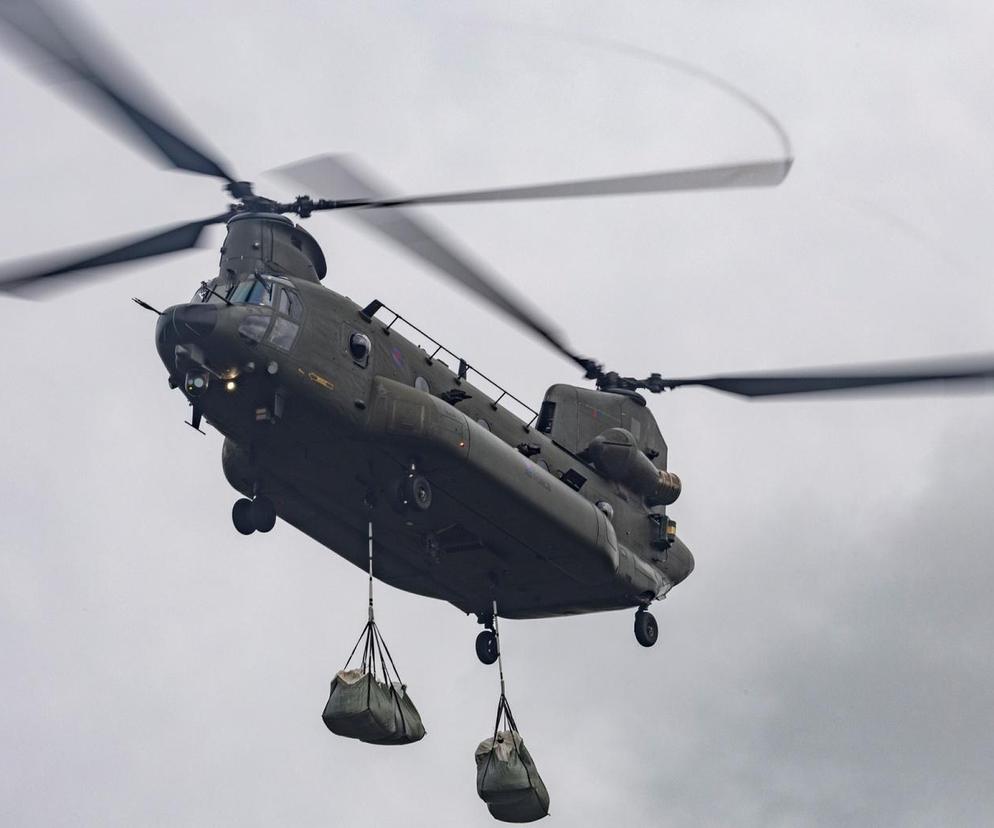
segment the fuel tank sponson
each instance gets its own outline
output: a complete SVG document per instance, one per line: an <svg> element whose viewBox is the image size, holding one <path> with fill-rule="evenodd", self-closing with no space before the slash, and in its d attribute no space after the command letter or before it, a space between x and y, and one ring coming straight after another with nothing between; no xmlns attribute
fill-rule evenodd
<svg viewBox="0 0 994 828"><path fill-rule="evenodd" d="M596 506L519 452L440 399L384 377L375 378L367 426L370 438L418 447L430 479L444 485L456 497L465 497L483 518L501 531L512 535L579 583L596 584L614 580L620 566L620 552L613 528ZM520 526L508 525L507 514L518 514Z"/></svg>

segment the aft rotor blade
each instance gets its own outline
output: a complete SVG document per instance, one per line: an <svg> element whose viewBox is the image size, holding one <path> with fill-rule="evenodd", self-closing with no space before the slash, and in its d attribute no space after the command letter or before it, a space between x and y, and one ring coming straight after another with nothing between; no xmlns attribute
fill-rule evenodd
<svg viewBox="0 0 994 828"><path fill-rule="evenodd" d="M175 167L193 172L219 177L234 183L234 179L223 164L202 149L174 123L175 119L149 88L139 83L135 72L94 35L86 33L86 27L63 5L42 4L39 0L0 0L0 21L34 48L52 60L71 77L85 82L103 104L155 147Z"/></svg>
<svg viewBox="0 0 994 828"><path fill-rule="evenodd" d="M686 386L703 386L746 397L759 397L851 391L877 392L897 386L946 383L951 386L985 386L994 391L994 355L924 361L861 366L850 369L811 369L787 373L762 373L678 379L650 379L645 386L653 390Z"/></svg>
<svg viewBox="0 0 994 828"><path fill-rule="evenodd" d="M597 178L515 187L375 199L357 199L342 203L337 207L389 207L501 201L569 198L688 191L777 186L785 179L792 165L792 159L645 173L625 176Z"/></svg>
<svg viewBox="0 0 994 828"><path fill-rule="evenodd" d="M474 262L423 217L415 218L410 211L395 209L386 211L372 210L357 210L349 213L350 217L377 231L407 251L427 262L455 281L482 297L537 334L568 358L589 373L593 362L573 353L556 330L500 283L499 279ZM373 177L352 160L346 164L337 157L323 156L272 171L310 190L316 195L347 193L354 197L373 200L379 198L380 185L373 183Z"/></svg>
<svg viewBox="0 0 994 828"><path fill-rule="evenodd" d="M14 263L0 270L0 291L27 297L39 295L50 290L68 288L78 279L81 271L134 261L189 249L197 246L205 227L227 221L232 214L226 213L208 218L162 229L127 240L121 240L109 246L105 244L88 250L84 255L77 254L67 259L64 253L59 259L47 256L27 262Z"/></svg>

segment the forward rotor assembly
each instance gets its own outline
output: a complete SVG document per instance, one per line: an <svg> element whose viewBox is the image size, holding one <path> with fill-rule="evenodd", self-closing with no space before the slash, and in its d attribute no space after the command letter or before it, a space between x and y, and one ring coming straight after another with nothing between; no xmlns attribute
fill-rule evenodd
<svg viewBox="0 0 994 828"><path fill-rule="evenodd" d="M351 216L484 299L526 327L581 368L603 390L626 392L645 390L655 393L691 384L752 397L888 387L913 383L989 384L994 375L994 359L989 356L844 369L669 379L655 373L644 379L621 376L592 359L576 354L557 330L483 267L475 263L426 219L406 208L418 206L777 186L789 173L792 159L784 159L514 187L406 196L389 196L358 163L340 156L323 156L290 164L275 173L311 191L286 204L257 195L251 183L238 179L216 153L207 150L126 63L64 7L27 0L0 0L0 20L14 43L44 57L45 68L84 85L89 93L85 103L97 116L127 134L176 169L221 178L234 201L223 213L158 229L72 254L18 263L0 270L0 291L27 297L68 286L95 269L199 247L205 229L245 212L291 214L305 218L318 211L347 210Z"/></svg>

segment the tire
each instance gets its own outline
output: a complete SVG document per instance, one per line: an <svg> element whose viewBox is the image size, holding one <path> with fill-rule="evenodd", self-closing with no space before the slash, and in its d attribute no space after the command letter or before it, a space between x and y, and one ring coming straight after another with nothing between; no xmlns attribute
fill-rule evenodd
<svg viewBox="0 0 994 828"><path fill-rule="evenodd" d="M232 521L237 531L244 535L251 535L255 530L255 525L251 513L252 502L246 498L241 498L236 501L232 508Z"/></svg>
<svg viewBox="0 0 994 828"><path fill-rule="evenodd" d="M250 514L253 525L257 531L265 533L270 531L274 528L277 516L275 507L273 503L268 497L262 496L258 496L251 502Z"/></svg>
<svg viewBox="0 0 994 828"><path fill-rule="evenodd" d="M496 635L490 630L485 630L480 632L476 639L476 653L480 661L486 665L491 665L497 661L498 655L498 647Z"/></svg>
<svg viewBox="0 0 994 828"><path fill-rule="evenodd" d="M403 482L401 490L402 498L406 506L417 511L426 511L430 508L432 500L432 489L426 478L417 474L408 476Z"/></svg>
<svg viewBox="0 0 994 828"><path fill-rule="evenodd" d="M638 643L644 647L650 647L654 645L658 638L658 625L653 615L647 611L641 610L636 613L634 628L635 636Z"/></svg>

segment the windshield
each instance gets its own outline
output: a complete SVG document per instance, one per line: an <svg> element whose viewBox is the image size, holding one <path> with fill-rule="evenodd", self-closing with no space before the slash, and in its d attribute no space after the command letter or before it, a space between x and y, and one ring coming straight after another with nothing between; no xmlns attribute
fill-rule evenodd
<svg viewBox="0 0 994 828"><path fill-rule="evenodd" d="M264 277L256 277L238 284L228 298L231 303L236 304L240 303L270 306L273 304L273 283Z"/></svg>
<svg viewBox="0 0 994 828"><path fill-rule="evenodd" d="M203 283L191 300L191 304L196 303L202 303L223 304L232 287L230 283L219 278L214 279Z"/></svg>
<svg viewBox="0 0 994 828"><path fill-rule="evenodd" d="M204 282L193 297L190 303L243 304L276 307L278 311L298 322L302 314L302 309L298 295L289 281L281 278L264 275L257 275L233 285L229 279L216 278L208 282Z"/></svg>

